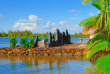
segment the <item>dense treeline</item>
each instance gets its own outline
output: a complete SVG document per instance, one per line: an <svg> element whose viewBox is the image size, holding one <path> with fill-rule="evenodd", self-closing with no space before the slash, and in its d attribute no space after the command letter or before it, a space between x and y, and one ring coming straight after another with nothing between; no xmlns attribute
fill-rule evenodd
<svg viewBox="0 0 110 74"><path fill-rule="evenodd" d="M8 31L8 33L7 33L4 32L0 33L0 37L32 37L36 35L37 34L33 34L31 31L25 30L27 31Z"/></svg>
<svg viewBox="0 0 110 74"><path fill-rule="evenodd" d="M73 37L89 37L89 35L82 35L82 33L77 33L73 34L70 34L72 38Z"/></svg>
<svg viewBox="0 0 110 74"><path fill-rule="evenodd" d="M8 33L2 32L0 32L0 37L35 37L37 35L40 37L49 37L49 36L48 32L40 34L41 33L32 33L31 31L25 30L27 31L8 31ZM82 35L82 33L74 33L76 34L71 34L71 37L89 37L89 35ZM56 36L56 33L54 33L54 36Z"/></svg>

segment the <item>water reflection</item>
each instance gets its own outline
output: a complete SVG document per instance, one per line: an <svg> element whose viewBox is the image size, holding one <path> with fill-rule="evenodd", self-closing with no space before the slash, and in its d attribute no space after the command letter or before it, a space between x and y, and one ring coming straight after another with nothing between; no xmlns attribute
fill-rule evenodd
<svg viewBox="0 0 110 74"><path fill-rule="evenodd" d="M0 56L0 62L1 62L0 66L5 66L1 69L3 70L2 73L16 73L18 74L23 72L23 74L30 74L34 73L41 74L68 74L66 73L73 74L79 74L79 73L83 74L87 73L85 71L85 67L88 66L92 67L91 66L93 65L88 61L84 61L83 58L84 57L79 56L73 57L75 56ZM3 72L5 71L7 70L7 72Z"/></svg>

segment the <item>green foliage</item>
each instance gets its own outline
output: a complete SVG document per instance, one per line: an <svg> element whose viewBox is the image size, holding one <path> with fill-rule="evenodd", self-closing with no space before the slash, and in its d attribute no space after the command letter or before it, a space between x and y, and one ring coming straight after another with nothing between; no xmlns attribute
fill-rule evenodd
<svg viewBox="0 0 110 74"><path fill-rule="evenodd" d="M30 37L35 35L31 33L33 32L26 30L24 31L14 31L16 32L12 31L8 31L8 37Z"/></svg>
<svg viewBox="0 0 110 74"><path fill-rule="evenodd" d="M0 37L6 37L8 35L4 32L2 32L1 34L0 32Z"/></svg>
<svg viewBox="0 0 110 74"><path fill-rule="evenodd" d="M41 41L41 38L39 38L38 41Z"/></svg>
<svg viewBox="0 0 110 74"><path fill-rule="evenodd" d="M91 35L82 35L82 33L73 33L75 34L70 34L71 37L89 37Z"/></svg>
<svg viewBox="0 0 110 74"><path fill-rule="evenodd" d="M34 39L36 38L29 38L31 39L27 38L23 38L21 39L20 40L20 44L21 44L23 48L32 48L32 47L34 44Z"/></svg>
<svg viewBox="0 0 110 74"><path fill-rule="evenodd" d="M1 34L0 32L0 37L36 37L37 34L39 37L48 37L48 35L49 37L48 32L41 34L39 33L35 34L37 33L32 33L32 32L27 30L23 31L10 31L9 29L8 33L2 32ZM56 33L53 34L56 35Z"/></svg>
<svg viewBox="0 0 110 74"><path fill-rule="evenodd" d="M100 33L98 34L96 34L94 38L90 39L88 42L87 49L87 53L85 57L90 60L93 56L101 51L108 51L110 47L110 39L106 34Z"/></svg>
<svg viewBox="0 0 110 74"><path fill-rule="evenodd" d="M110 46L110 43L107 41L101 41L96 44L91 46L91 47L87 53L86 56L86 58L90 60L93 56L101 51L105 51L109 50Z"/></svg>
<svg viewBox="0 0 110 74"><path fill-rule="evenodd" d="M110 31L110 19L109 21L110 17L110 1L108 0L83 0L83 1L85 4L91 1L92 1L92 5L96 8L100 10L100 13L96 19L93 20L95 20L94 24L95 22L94 26L98 29L99 32L102 30L106 32L106 31ZM87 19L86 18L86 20L87 20ZM89 25L89 24L88 23L88 25Z"/></svg>
<svg viewBox="0 0 110 74"><path fill-rule="evenodd" d="M4 32L0 33L0 37L36 37L37 34L38 36L39 37L49 37L48 32L42 34L38 33L36 34L35 32L34 34L30 31L26 31L28 30L24 31L8 31L8 34L7 34ZM72 38L73 37L89 37L89 35L82 35L82 33L77 33L73 34L70 34ZM56 37L56 33L54 33L55 38Z"/></svg>
<svg viewBox="0 0 110 74"><path fill-rule="evenodd" d="M30 38L29 41L29 48L32 48L33 45L35 45L34 40L34 38Z"/></svg>
<svg viewBox="0 0 110 74"><path fill-rule="evenodd" d="M47 38L43 40L46 42L48 42L48 38Z"/></svg>
<svg viewBox="0 0 110 74"><path fill-rule="evenodd" d="M92 1L92 5L96 8L100 10L100 14L96 15L98 16L93 16L84 20L82 20L84 21L80 23L80 26L86 27L84 28L88 30L87 31L92 27L94 27L98 30L94 33L96 34L95 37L90 40L89 40L87 48L87 52L88 51L86 55L86 58L90 60L93 56L101 51L109 51L110 49L110 1L108 0L83 0L84 4L88 3L88 2Z"/></svg>
<svg viewBox="0 0 110 74"><path fill-rule="evenodd" d="M10 42L9 48L10 47L11 48L15 47L18 42L19 41L15 39L17 38L11 38L9 42Z"/></svg>
<svg viewBox="0 0 110 74"><path fill-rule="evenodd" d="M28 48L28 43L29 45L28 38L21 38L20 40L20 44L21 44L23 48Z"/></svg>
<svg viewBox="0 0 110 74"><path fill-rule="evenodd" d="M83 3L86 4L91 1L93 0L83 0Z"/></svg>
<svg viewBox="0 0 110 74"><path fill-rule="evenodd" d="M96 64L96 70L97 70L103 73L104 74L110 74L110 54L107 54L109 55L99 57L95 62Z"/></svg>
<svg viewBox="0 0 110 74"><path fill-rule="evenodd" d="M98 9L101 10L101 6L95 2L93 2L92 5Z"/></svg>
<svg viewBox="0 0 110 74"><path fill-rule="evenodd" d="M92 26L96 23L98 16L92 16L88 18L83 20L79 25L85 27L83 26L88 26L86 25L91 26Z"/></svg>

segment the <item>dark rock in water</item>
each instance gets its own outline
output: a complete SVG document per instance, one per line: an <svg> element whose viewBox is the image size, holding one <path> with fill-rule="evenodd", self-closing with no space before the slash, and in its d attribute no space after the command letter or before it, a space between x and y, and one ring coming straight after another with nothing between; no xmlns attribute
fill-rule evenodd
<svg viewBox="0 0 110 74"><path fill-rule="evenodd" d="M52 35L50 31L49 36L49 43L53 42L52 41Z"/></svg>
<svg viewBox="0 0 110 74"><path fill-rule="evenodd" d="M49 38L47 44L46 44L48 48L49 47L60 46L66 44L70 44L71 43L70 36L68 33L68 32L67 28L66 31L61 33L60 33L59 29L56 29L56 41L54 36L55 35L50 32L49 34ZM40 47L46 47L45 45L45 41L39 41L38 43L38 37L37 35L34 41L36 47L38 45Z"/></svg>
<svg viewBox="0 0 110 74"><path fill-rule="evenodd" d="M56 32L56 41L54 36L55 35L50 32L49 34L49 38L47 43L47 47L62 46L60 45L69 44L71 43L70 36L68 33L68 30L67 30L64 32L60 33L59 29L57 29ZM38 37L37 35L34 41L35 42L35 46L39 45L37 46L41 47L46 47L45 44L45 42L41 41L38 42Z"/></svg>
<svg viewBox="0 0 110 74"><path fill-rule="evenodd" d="M38 35L37 35L34 41L35 45L35 48L37 46L38 42Z"/></svg>
<svg viewBox="0 0 110 74"><path fill-rule="evenodd" d="M63 35L63 44L65 44L67 42L65 34L65 33L64 31L62 37Z"/></svg>
<svg viewBox="0 0 110 74"><path fill-rule="evenodd" d="M63 45L63 37L61 32L60 34L60 44L58 45Z"/></svg>
<svg viewBox="0 0 110 74"><path fill-rule="evenodd" d="M62 43L61 43L63 46L64 42L64 33L62 33Z"/></svg>
<svg viewBox="0 0 110 74"><path fill-rule="evenodd" d="M70 36L69 34L68 36L68 43L70 44L71 43Z"/></svg>
<svg viewBox="0 0 110 74"><path fill-rule="evenodd" d="M49 36L49 40L47 44L47 48L48 47L60 46L66 44L70 44L71 43L70 39L70 35L68 34L68 30L64 31L66 32L60 33L59 29L57 29L56 32L56 41L53 34L52 35L50 31Z"/></svg>
<svg viewBox="0 0 110 74"><path fill-rule="evenodd" d="M60 40L59 39L59 29L57 29L56 32L56 41Z"/></svg>
<svg viewBox="0 0 110 74"><path fill-rule="evenodd" d="M68 31L67 28L65 34L66 32L66 36L68 36Z"/></svg>

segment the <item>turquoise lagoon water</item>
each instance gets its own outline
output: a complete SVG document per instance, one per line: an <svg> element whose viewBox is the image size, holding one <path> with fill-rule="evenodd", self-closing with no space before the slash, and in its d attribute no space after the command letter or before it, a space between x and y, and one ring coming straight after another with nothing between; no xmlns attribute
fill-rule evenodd
<svg viewBox="0 0 110 74"><path fill-rule="evenodd" d="M0 47L7 47L11 44L9 42L10 38L0 38ZM89 38L87 37L71 37L71 41L72 43L79 42L80 42L80 39L78 38ZM83 42L87 42L89 40L87 39L83 39ZM41 37L42 40L46 38L47 37ZM21 38L16 38L17 40L20 41ZM17 45L21 45L20 44L18 41L18 43Z"/></svg>

